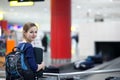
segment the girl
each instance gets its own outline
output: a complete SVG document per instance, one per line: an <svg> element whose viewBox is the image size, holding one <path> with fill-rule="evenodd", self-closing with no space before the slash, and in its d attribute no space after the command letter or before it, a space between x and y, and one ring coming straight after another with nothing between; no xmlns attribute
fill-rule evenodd
<svg viewBox="0 0 120 80"><path fill-rule="evenodd" d="M37 36L38 28L34 23L29 22L27 23L23 26L23 40L20 44L19 42L19 47L23 46L21 45L25 43L25 48L24 46L25 53L25 57L27 61L29 67L33 73L35 73L40 70L43 69L44 69L45 66L43 61L41 64L37 64L35 60L34 51L34 49L31 43ZM24 80L35 80L35 75L30 74L26 72L24 72L23 75Z"/></svg>

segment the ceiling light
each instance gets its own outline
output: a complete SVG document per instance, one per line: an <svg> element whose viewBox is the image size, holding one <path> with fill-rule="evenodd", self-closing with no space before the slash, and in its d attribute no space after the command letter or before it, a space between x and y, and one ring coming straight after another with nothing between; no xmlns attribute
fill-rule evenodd
<svg viewBox="0 0 120 80"><path fill-rule="evenodd" d="M31 6L35 3L33 2L23 2L13 1L8 2L10 3L10 6Z"/></svg>
<svg viewBox="0 0 120 80"><path fill-rule="evenodd" d="M0 20L3 20L3 13L4 12L0 11Z"/></svg>

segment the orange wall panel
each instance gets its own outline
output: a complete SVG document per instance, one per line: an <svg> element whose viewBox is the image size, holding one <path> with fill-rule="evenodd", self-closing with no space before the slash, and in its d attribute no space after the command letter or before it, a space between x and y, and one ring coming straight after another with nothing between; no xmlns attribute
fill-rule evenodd
<svg viewBox="0 0 120 80"><path fill-rule="evenodd" d="M12 50L15 46L15 40L6 40L6 56L9 52L13 51Z"/></svg>

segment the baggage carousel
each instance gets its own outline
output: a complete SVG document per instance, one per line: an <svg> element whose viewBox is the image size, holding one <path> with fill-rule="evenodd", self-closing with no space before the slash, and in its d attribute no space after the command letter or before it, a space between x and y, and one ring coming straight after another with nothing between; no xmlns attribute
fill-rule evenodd
<svg viewBox="0 0 120 80"><path fill-rule="evenodd" d="M97 65L94 67L90 69L82 71L80 70L76 70L73 68L73 64L70 64L63 67L63 66L59 68L61 69L59 73L44 73L44 76L48 76L57 77L53 80L120 80L120 57L119 57L117 58L116 58L110 61L105 62L99 65Z"/></svg>

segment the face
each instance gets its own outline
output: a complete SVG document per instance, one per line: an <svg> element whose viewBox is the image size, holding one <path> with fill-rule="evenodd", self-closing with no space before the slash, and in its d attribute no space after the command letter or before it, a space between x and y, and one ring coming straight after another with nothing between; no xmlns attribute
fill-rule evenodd
<svg viewBox="0 0 120 80"><path fill-rule="evenodd" d="M26 39L28 42L32 42L37 36L37 32L38 30L36 26L35 27L31 27L28 31L24 33L26 37Z"/></svg>

